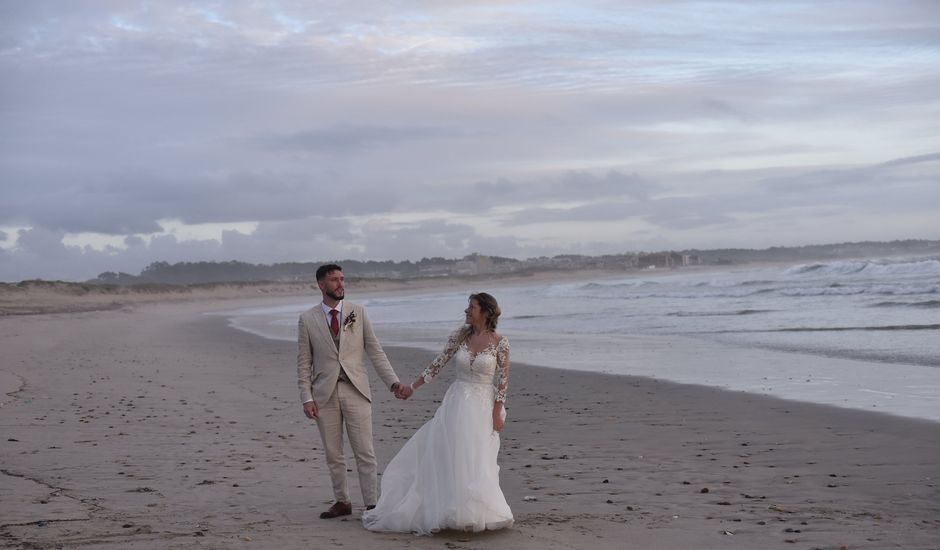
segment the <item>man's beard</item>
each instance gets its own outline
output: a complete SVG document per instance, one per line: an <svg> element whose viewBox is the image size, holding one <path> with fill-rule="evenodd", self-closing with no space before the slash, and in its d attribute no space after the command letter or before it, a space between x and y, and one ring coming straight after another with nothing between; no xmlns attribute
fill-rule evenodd
<svg viewBox="0 0 940 550"><path fill-rule="evenodd" d="M341 291L325 292L325 293L329 298L336 301L340 301L344 299L344 291L340 290Z"/></svg>

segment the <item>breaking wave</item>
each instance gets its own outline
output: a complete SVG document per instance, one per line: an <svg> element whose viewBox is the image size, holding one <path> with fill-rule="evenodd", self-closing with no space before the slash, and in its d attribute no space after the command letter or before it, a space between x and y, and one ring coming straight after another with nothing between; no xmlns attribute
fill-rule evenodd
<svg viewBox="0 0 940 550"><path fill-rule="evenodd" d="M811 276L816 277L863 276L878 277L901 276L935 276L940 277L940 260L931 258L926 259L902 261L874 260L840 261L828 263L806 264L790 267L783 272L785 276Z"/></svg>
<svg viewBox="0 0 940 550"><path fill-rule="evenodd" d="M925 300L927 301L910 302L888 301L880 302L872 305L871 307L906 307L927 309L940 308L940 300Z"/></svg>

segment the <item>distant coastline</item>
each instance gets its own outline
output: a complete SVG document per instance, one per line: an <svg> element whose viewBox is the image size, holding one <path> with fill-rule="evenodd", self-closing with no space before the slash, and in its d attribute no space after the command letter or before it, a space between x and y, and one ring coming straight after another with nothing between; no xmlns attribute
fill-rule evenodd
<svg viewBox="0 0 940 550"><path fill-rule="evenodd" d="M226 282L230 283L261 282L295 283L312 281L318 265L330 262L342 264L347 279L404 281L424 279L463 277L526 276L549 273L595 270L625 272L654 268L672 269L705 266L730 266L742 264L823 261L842 259L940 254L940 240L900 240L887 242L861 242L752 249L729 248L705 250L694 249L639 252L593 256L567 254L529 258L522 260L474 253L460 258L424 258L418 261L330 260L310 262L290 262L267 265L234 261L222 262L182 262L178 263L154 262L137 274L106 272L87 282L93 284L129 286L144 283L183 285Z"/></svg>
<svg viewBox="0 0 940 550"><path fill-rule="evenodd" d="M0 283L0 316L78 312L117 309L151 303L228 300L267 297L316 296L312 275L309 281L286 282L270 281L214 282L191 284L141 283L126 285L30 280L17 283ZM355 284L356 293L408 293L460 285L479 284L480 288L534 282L565 281L577 278L598 278L622 276L624 271L584 270L517 274L485 275L399 279L346 277Z"/></svg>
<svg viewBox="0 0 940 550"><path fill-rule="evenodd" d="M905 240L886 242L862 242L759 249L729 249L644 252L597 256L563 255L522 260L473 254L458 259L426 258L416 262L340 260L348 279L361 291L404 292L475 283L487 285L523 282L613 277L645 274L652 270L707 270L759 264L789 264L846 259L940 254L940 240ZM259 297L304 296L311 294L317 266L324 262L289 263L262 265L234 262L154 263L137 274L106 272L87 282L30 280L13 283L0 283L0 316L117 309L142 303Z"/></svg>

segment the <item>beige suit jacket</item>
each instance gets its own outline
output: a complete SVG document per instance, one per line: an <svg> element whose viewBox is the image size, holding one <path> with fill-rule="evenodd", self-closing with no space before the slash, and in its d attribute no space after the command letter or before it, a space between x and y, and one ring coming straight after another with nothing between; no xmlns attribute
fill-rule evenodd
<svg viewBox="0 0 940 550"><path fill-rule="evenodd" d="M320 304L304 312L299 318L298 335L298 356L297 363L298 383L302 403L312 400L319 405L327 402L334 390L342 367L353 386L371 402L371 392L365 361L367 355L377 374L389 388L399 380L373 331L371 323L363 307L345 300L343 306L339 350L335 345ZM353 321L348 321L351 315L355 316Z"/></svg>

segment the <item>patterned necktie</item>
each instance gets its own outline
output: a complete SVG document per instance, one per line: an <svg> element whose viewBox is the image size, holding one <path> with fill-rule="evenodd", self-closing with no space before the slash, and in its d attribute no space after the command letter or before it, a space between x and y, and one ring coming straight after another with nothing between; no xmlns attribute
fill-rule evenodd
<svg viewBox="0 0 940 550"><path fill-rule="evenodd" d="M330 327L332 332L335 337L339 334L338 312L335 308L330 310L331 318L331 322Z"/></svg>

